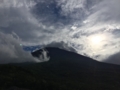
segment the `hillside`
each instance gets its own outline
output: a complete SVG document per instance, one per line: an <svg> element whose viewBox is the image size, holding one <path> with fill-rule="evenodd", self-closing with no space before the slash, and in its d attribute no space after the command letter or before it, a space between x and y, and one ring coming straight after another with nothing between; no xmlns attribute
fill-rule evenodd
<svg viewBox="0 0 120 90"><path fill-rule="evenodd" d="M5 90L5 88L9 88L15 86L21 88L25 88L31 90L76 90L119 90L120 86L120 66L118 65L109 64L98 62L90 58L71 52L56 48L47 48L45 49L49 52L48 56L50 56L50 60L48 62L36 63L23 63L19 64L3 65L0 66L0 87L1 89L0 90ZM32 53L32 55L37 57L41 50L37 50L37 51Z"/></svg>

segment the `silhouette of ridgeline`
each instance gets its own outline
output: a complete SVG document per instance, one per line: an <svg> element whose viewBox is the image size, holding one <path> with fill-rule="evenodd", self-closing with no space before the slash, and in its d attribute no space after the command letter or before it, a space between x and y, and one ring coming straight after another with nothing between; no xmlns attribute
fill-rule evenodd
<svg viewBox="0 0 120 90"><path fill-rule="evenodd" d="M69 90L71 89L76 90L111 90L118 89L120 88L119 83L120 85L120 66L118 65L110 64L99 62L88 57L83 56L75 53L73 52L66 51L58 48L53 48L47 47L49 48L45 48L48 53L48 55L50 58L51 59L47 62L40 63L27 66L28 67L29 67L35 71L36 70L39 74L44 76L50 79L51 81L54 80L58 83L64 82L59 86L64 85L66 85L64 86L68 88L64 90L67 90L69 87ZM39 50L33 53L31 54L35 56L39 55ZM66 83L70 83L68 85L64 84ZM42 72L44 73L41 73ZM73 87L75 88L72 88Z"/></svg>
<svg viewBox="0 0 120 90"><path fill-rule="evenodd" d="M20 88L24 88L32 90L119 90L120 88L120 66L118 65L109 64L105 63L99 62L90 58L77 54L73 52L66 51L58 48L53 48L49 47L47 48L38 50L32 53L33 56L39 58L41 54L42 56L41 56L44 60L44 56L46 57L50 57L50 60L46 62L38 63L25 63L8 65L4 66L0 66L0 90L6 90L3 88L9 87L7 88L15 86ZM42 53L45 52L46 54ZM14 65L16 66L11 66Z"/></svg>
<svg viewBox="0 0 120 90"><path fill-rule="evenodd" d="M57 66L62 67L67 67L72 68L76 67L75 68L77 67L83 70L83 69L92 70L97 70L95 71L100 70L106 71L105 70L109 71L113 71L114 69L119 71L120 70L120 66L118 65L109 64L100 62L97 61L88 57L86 57L76 53L67 51L62 49L52 47L48 47L44 49L47 53L46 55L48 55L45 57L50 57L50 60L47 62L44 63L48 65L46 65L45 66L49 65L47 66L51 67L55 66L53 67L59 67ZM38 50L34 52L32 52L32 55L35 57L39 57L40 53L41 55L42 49L41 49L39 50Z"/></svg>

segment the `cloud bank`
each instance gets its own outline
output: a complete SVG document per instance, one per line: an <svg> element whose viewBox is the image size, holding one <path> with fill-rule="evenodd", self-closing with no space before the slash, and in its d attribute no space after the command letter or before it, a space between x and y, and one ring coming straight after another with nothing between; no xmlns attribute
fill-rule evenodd
<svg viewBox="0 0 120 90"><path fill-rule="evenodd" d="M69 48L74 48L69 50L73 51L72 50L78 51L76 52L80 54L86 55L99 61L102 61L110 56L115 54L119 52L120 42L120 24L119 26L120 20L120 15L119 8L120 10L119 0L65 0L13 0L1 0L0 3L0 36L0 40L1 42L0 47L3 47L0 50L0 63L7 63L28 61L37 61L28 53L24 52L20 46L20 44L27 45L25 46L34 45L47 45L55 43L59 43L64 42L66 47L67 44ZM96 40L93 38L98 38L99 43L98 41L96 44ZM57 44L55 44L56 47L61 47ZM18 58L17 60L15 59Z"/></svg>
<svg viewBox="0 0 120 90"><path fill-rule="evenodd" d="M117 64L120 65L120 52L118 53L117 53L111 56L105 60L103 61L105 62L113 64Z"/></svg>
<svg viewBox="0 0 120 90"><path fill-rule="evenodd" d="M0 62L1 64L10 63L14 63L29 62L40 62L40 61L32 57L30 53L25 52L22 48L21 46L20 48L19 41L19 40L15 38L14 38L12 34L8 34L0 33Z"/></svg>

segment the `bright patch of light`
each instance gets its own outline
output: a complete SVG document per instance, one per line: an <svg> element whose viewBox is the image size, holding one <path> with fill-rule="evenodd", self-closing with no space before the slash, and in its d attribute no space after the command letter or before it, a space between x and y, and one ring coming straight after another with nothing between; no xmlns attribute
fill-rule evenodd
<svg viewBox="0 0 120 90"><path fill-rule="evenodd" d="M100 44L101 42L104 38L100 36L92 36L91 39L91 43L94 44Z"/></svg>
<svg viewBox="0 0 120 90"><path fill-rule="evenodd" d="M103 47L106 41L104 40L106 40L106 36L102 34L95 34L97 35L92 35L88 37L88 44L89 44L92 51L96 53L97 53L101 50L103 50Z"/></svg>

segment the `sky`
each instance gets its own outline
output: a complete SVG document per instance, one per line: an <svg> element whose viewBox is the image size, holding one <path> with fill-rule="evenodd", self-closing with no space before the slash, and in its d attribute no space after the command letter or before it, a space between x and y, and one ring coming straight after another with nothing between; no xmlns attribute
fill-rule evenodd
<svg viewBox="0 0 120 90"><path fill-rule="evenodd" d="M80 54L89 56L90 57L98 61L107 62L118 64L120 64L120 59L119 61L120 55L120 21L120 4L119 6L120 0L0 0L0 63L26 62L31 62L29 61L38 62L40 61L32 57L30 53L26 52L22 49L21 45L30 46L42 45L41 46L53 45L57 47L62 47L66 48L71 51L73 50ZM113 59L117 56L117 60Z"/></svg>

